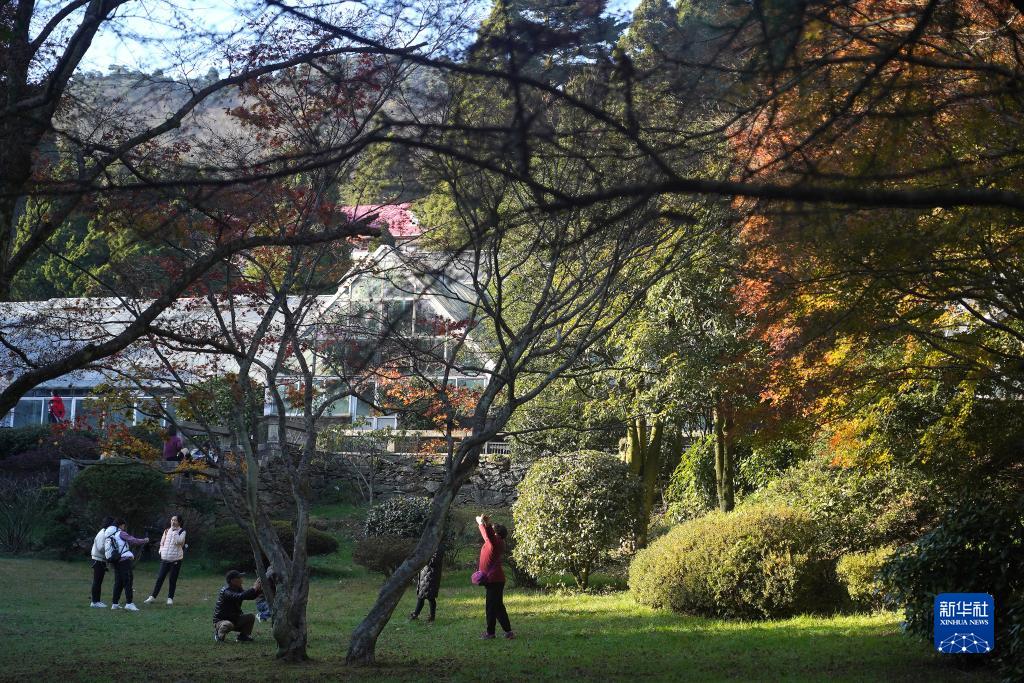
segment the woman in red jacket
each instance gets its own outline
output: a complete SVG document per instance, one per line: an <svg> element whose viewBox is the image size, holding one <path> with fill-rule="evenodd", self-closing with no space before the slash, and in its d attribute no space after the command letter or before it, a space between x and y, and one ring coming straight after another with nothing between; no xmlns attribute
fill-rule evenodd
<svg viewBox="0 0 1024 683"><path fill-rule="evenodd" d="M491 525L489 517L484 515L476 518L477 523L484 542L481 548L478 568L484 575L483 584L486 590L485 612L487 630L480 638L487 639L494 639L496 622L500 623L505 633L505 638L511 639L515 638L503 600L505 577L502 566L502 560L505 549L505 540L508 530L502 525Z"/></svg>

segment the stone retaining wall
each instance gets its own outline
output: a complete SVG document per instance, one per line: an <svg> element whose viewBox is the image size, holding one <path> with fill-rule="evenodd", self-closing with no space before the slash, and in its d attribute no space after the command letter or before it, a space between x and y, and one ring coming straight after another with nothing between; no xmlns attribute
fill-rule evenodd
<svg viewBox="0 0 1024 683"><path fill-rule="evenodd" d="M374 499L401 495L431 496L440 488L445 474L443 462L426 459L417 454L385 453L371 458L361 455L324 453L322 457L324 471L318 483L319 487L332 487L341 482L365 496L372 483ZM515 500L519 483L525 475L529 466L502 455L483 455L477 470L459 492L455 503L498 507L511 505Z"/></svg>
<svg viewBox="0 0 1024 683"><path fill-rule="evenodd" d="M345 492L366 498L371 484L374 500L402 495L432 496L440 487L444 477L443 461L434 461L417 454L383 453L371 457L364 454L320 453L314 467L311 483L315 495L320 496L332 492ZM456 504L470 504L491 507L510 506L515 500L519 483L525 475L528 464L515 462L505 455L483 455L477 470L456 496ZM274 459L269 459L261 472L263 501L272 511L282 513L294 509L290 488ZM218 496L215 482L196 481L189 477L175 477L172 482L178 498L199 495ZM60 462L59 486L65 493L81 469L101 461L89 461L65 459ZM156 463L168 474L176 468L176 463ZM211 475L216 476L216 470L207 470Z"/></svg>

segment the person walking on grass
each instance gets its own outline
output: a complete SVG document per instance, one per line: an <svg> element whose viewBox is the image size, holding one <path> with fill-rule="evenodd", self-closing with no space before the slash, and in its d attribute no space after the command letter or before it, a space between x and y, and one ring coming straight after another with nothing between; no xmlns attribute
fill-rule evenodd
<svg viewBox="0 0 1024 683"><path fill-rule="evenodd" d="M108 606L100 600L102 586L107 570L107 561L105 550L106 539L118 533L118 529L114 524L114 518L109 516L103 520L102 527L95 536L91 551L91 565L93 573L91 592L91 608L105 608Z"/></svg>
<svg viewBox="0 0 1024 683"><path fill-rule="evenodd" d="M146 605L154 602L159 594L165 578L169 577L169 585L167 602L168 606L172 605L185 548L186 534L180 515L173 515L170 520L170 526L163 532L160 543L159 550L161 562L157 578L151 595L145 600Z"/></svg>
<svg viewBox="0 0 1024 683"><path fill-rule="evenodd" d="M242 614L242 601L256 599L261 593L262 584L259 578L248 591L243 589L242 579L243 573L236 570L232 570L226 573L225 582L218 594L213 616L215 641L223 642L227 634L232 631L239 631L238 642L253 642L251 634L256 618L254 614Z"/></svg>
<svg viewBox="0 0 1024 683"><path fill-rule="evenodd" d="M150 542L148 537L141 539L131 536L126 530L126 522L122 517L115 521L118 532L108 537L105 541L106 545L105 549L108 560L114 565L115 577L111 610L123 609L119 602L123 590L127 601L123 608L130 611L139 611L133 600L133 568L134 556L131 546L136 545L144 545Z"/></svg>
<svg viewBox="0 0 1024 683"><path fill-rule="evenodd" d="M506 640L515 638L503 600L505 577L502 566L507 530L503 525L492 525L488 515L483 515L476 518L477 523L484 542L480 552L478 571L474 576L474 582L484 586L486 591L485 609L486 631L481 635L481 639L494 639L496 622L502 626Z"/></svg>
<svg viewBox="0 0 1024 683"><path fill-rule="evenodd" d="M428 624L434 622L436 614L436 599L438 595L443 565L445 548L443 541L419 574L417 585L417 601L414 611L409 615L409 620L417 620L423 608L425 603L429 603L429 615L427 619Z"/></svg>

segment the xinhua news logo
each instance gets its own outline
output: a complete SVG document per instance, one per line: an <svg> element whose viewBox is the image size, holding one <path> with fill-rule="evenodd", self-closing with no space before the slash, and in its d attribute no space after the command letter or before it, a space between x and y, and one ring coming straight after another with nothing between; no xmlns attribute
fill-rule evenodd
<svg viewBox="0 0 1024 683"><path fill-rule="evenodd" d="M936 649L940 652L950 654L984 654L992 651L995 647L994 602L992 595L985 593L942 593L935 598L934 609L934 641Z"/></svg>

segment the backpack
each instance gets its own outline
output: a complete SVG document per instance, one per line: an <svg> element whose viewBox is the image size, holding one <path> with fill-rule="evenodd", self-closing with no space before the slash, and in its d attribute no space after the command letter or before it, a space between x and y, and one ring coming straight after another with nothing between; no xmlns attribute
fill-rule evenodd
<svg viewBox="0 0 1024 683"><path fill-rule="evenodd" d="M107 561L114 563L119 562L122 558L121 548L116 538L120 530L114 530L116 531L106 537L104 543L104 555Z"/></svg>

